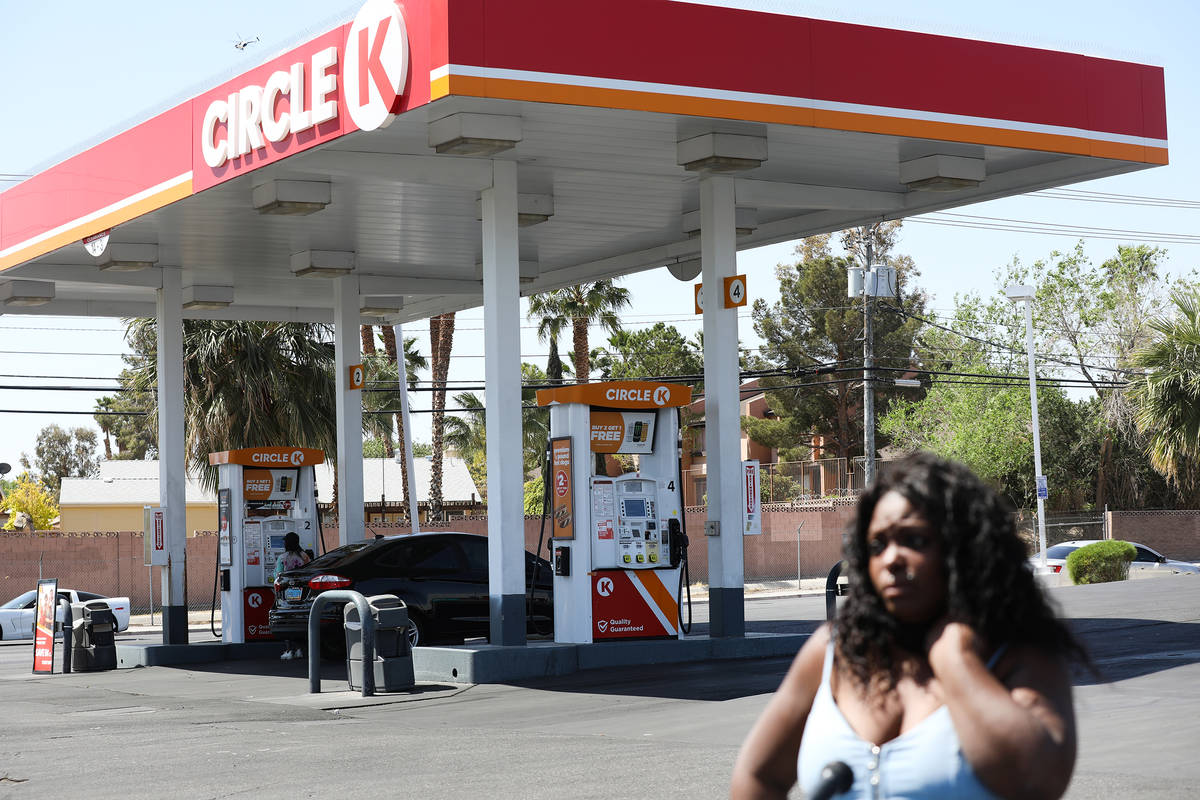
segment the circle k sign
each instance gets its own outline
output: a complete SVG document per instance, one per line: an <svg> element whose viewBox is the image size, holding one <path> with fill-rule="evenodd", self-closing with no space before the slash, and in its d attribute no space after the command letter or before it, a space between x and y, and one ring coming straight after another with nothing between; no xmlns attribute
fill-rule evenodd
<svg viewBox="0 0 1200 800"><path fill-rule="evenodd" d="M367 0L356 16L347 37L343 78L344 98L350 117L360 130L369 131L387 126L395 117L407 78L409 47L406 26L400 9L394 0Z"/></svg>

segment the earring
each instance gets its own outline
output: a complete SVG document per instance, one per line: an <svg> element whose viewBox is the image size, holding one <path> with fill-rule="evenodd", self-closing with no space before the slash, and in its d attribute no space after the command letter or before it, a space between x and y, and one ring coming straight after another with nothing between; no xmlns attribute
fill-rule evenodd
<svg viewBox="0 0 1200 800"><path fill-rule="evenodd" d="M905 579L910 582L914 580L916 576L914 571L910 570L905 572Z"/></svg>

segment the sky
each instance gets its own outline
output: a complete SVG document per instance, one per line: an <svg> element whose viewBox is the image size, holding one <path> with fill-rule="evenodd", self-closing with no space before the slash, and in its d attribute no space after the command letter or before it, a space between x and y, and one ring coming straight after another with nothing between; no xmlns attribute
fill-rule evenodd
<svg viewBox="0 0 1200 800"><path fill-rule="evenodd" d="M1170 165L1070 187L1088 192L1183 201L1192 208L1143 203L1053 199L1029 195L956 209L971 216L965 228L906 220L897 250L912 257L922 273L917 283L932 295L933 314L948 313L958 292L994 293L993 272L1015 258L1028 263L1074 247L1081 235L1063 226L1095 228L1083 242L1088 256L1098 263L1113 254L1118 244L1146 242L1168 248L1167 271L1181 276L1200 266L1200 235L1195 235L1200 198L1200 58L1196 55L1195 31L1200 29L1200 4L1186 0L1144 0L1136 4L1098 4L1091 0L1009 0L1003 3L964 3L960 0L858 0L844 5L785 0L728 0L712 3L1065 51L1165 67ZM181 3L141 0L103 4L76 2L34 3L0 0L0 48L7 64L0 143L0 191L54 163L251 67L352 17L360 4L325 0ZM61 385L114 387L125 347L120 319L8 315L0 316L0 386ZM18 471L22 452L32 456L38 431L48 424L95 427L92 418L46 411L90 411L103 392L0 389L0 459ZM700 329L700 317L694 314L691 283L680 283L660 268L623 279L634 301L623 318L627 328L667 321L689 336ZM483 380L482 308L459 312L450 375L452 382ZM775 265L792 261L793 244L779 244L738 253L739 272L746 273L750 299L777 300ZM523 359L544 366L546 349L527 322L522 341ZM427 322L407 325L423 353L429 353ZM757 343L748 311L739 323L742 343L753 348ZM428 414L414 415L417 440L428 441ZM993 229L1029 227L1007 221L1033 222L1052 234ZM413 409L428 408L429 394L415 395Z"/></svg>

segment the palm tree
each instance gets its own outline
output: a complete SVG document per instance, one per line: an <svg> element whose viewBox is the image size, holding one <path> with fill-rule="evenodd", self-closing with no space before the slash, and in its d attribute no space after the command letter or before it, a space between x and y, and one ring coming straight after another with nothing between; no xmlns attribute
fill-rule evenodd
<svg viewBox="0 0 1200 800"><path fill-rule="evenodd" d="M629 291L619 286L611 278L590 283L584 283L535 295L530 299L530 319L539 319L538 332L540 341L552 341L553 355L557 355L557 338L569 320L572 327L574 368L577 382L583 383L588 381L590 371L588 329L591 324L598 324L610 333L615 333L621 328L617 312L630 306ZM548 374L553 381L557 378L549 372L553 365L548 365Z"/></svg>
<svg viewBox="0 0 1200 800"><path fill-rule="evenodd" d="M540 341L548 341L550 349L547 364L546 375L550 383L563 383L563 364L559 355L558 340L566 326L567 320L559 307L556 293L552 291L534 295L530 298L528 316L530 320L538 319L537 335Z"/></svg>
<svg viewBox="0 0 1200 800"><path fill-rule="evenodd" d="M445 444L456 452L466 463L481 493L486 493L486 413L484 401L474 392L460 392L452 398L461 411L446 418ZM546 382L546 374L534 364L522 363L522 441L523 469L526 476L539 473L545 466L546 446L549 433L549 410L535 406L536 389L531 387Z"/></svg>
<svg viewBox="0 0 1200 800"><path fill-rule="evenodd" d="M432 452L430 487L430 507L429 514L431 519L440 519L442 512L443 442L445 417L446 382L455 324L455 313L451 313L430 317L431 365L433 388L431 428Z"/></svg>
<svg viewBox="0 0 1200 800"><path fill-rule="evenodd" d="M323 450L331 460L337 455L333 333L327 325L298 323L184 320L183 333L184 410L188 467L207 489L215 491L218 480L216 469L208 464L209 452L256 446L299 446ZM126 340L136 345L131 378L135 388L145 390L156 385L155 319L137 319L127 322Z"/></svg>
<svg viewBox="0 0 1200 800"><path fill-rule="evenodd" d="M1193 290L1172 292L1171 299L1178 313L1172 318L1162 317L1154 318L1147 324L1153 333L1149 344L1135 353L1133 363L1145 371L1131 378L1129 392L1139 430L1148 436L1150 464L1181 490L1193 494L1200 488L1200 387L1200 292Z"/></svg>
<svg viewBox="0 0 1200 800"><path fill-rule="evenodd" d="M106 460L112 460L111 434L115 417L102 412L110 412L114 410L114 400L110 397L103 397L96 401L96 412L93 416L104 437L105 455Z"/></svg>

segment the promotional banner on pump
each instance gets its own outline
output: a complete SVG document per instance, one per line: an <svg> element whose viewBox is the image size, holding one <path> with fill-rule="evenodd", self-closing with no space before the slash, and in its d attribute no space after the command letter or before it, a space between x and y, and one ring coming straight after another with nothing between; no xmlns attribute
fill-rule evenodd
<svg viewBox="0 0 1200 800"><path fill-rule="evenodd" d="M574 515L572 489L572 470L571 437L554 437L551 442L552 476L552 516L553 524L551 536L556 539L573 539L575 535L574 530Z"/></svg>
<svg viewBox="0 0 1200 800"><path fill-rule="evenodd" d="M592 410L591 418L590 450L595 453L650 454L653 450L653 431L657 412L633 411L606 411Z"/></svg>

